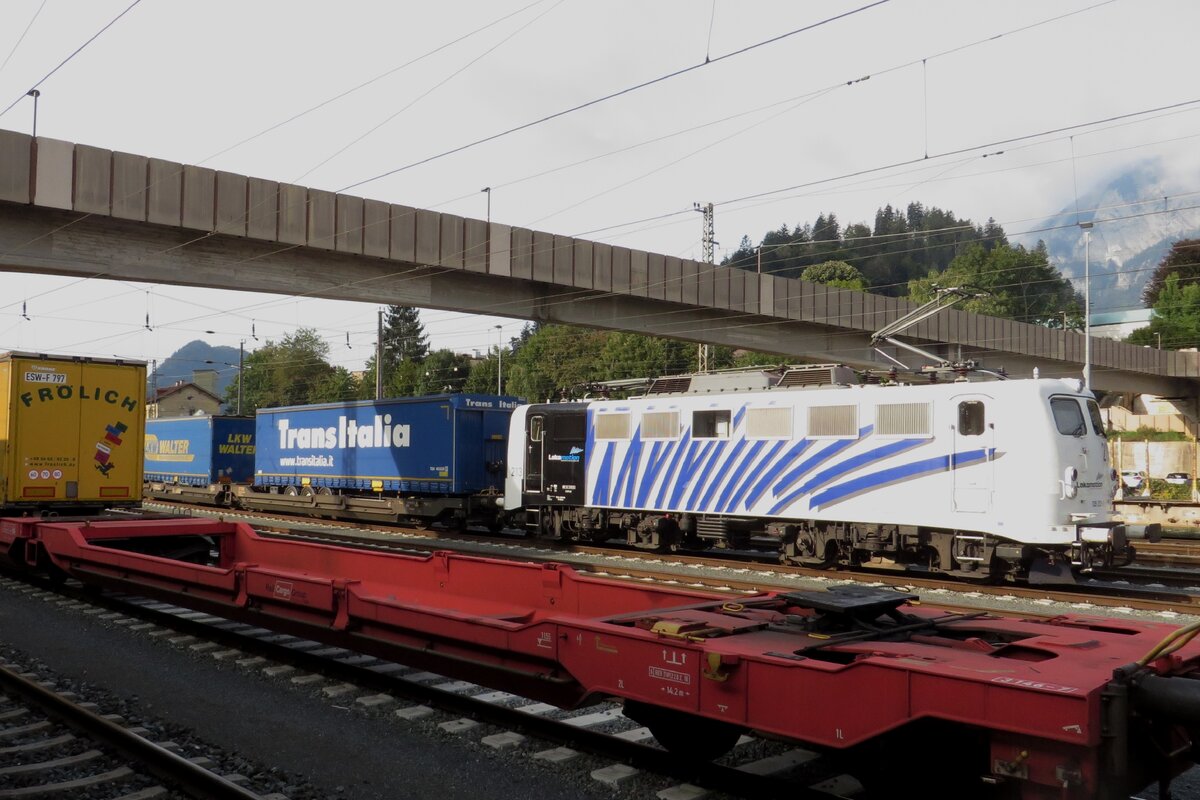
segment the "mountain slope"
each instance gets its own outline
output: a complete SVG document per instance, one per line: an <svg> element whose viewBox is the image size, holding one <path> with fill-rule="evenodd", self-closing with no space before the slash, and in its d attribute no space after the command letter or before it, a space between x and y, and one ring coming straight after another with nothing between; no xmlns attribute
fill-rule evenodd
<svg viewBox="0 0 1200 800"><path fill-rule="evenodd" d="M201 340L193 340L182 347L166 359L158 363L156 372L150 375L147 388L148 394L155 385L161 388L172 384L179 380L192 380L194 369L215 369L218 373L218 395L224 396L226 387L236 378L239 353L238 348L226 346L213 346Z"/></svg>
<svg viewBox="0 0 1200 800"><path fill-rule="evenodd" d="M1082 291L1084 270L1084 235L1077 222L1092 222L1090 253L1092 313L1101 313L1142 308L1141 293L1154 268L1177 239L1200 236L1200 211L1193 208L1196 204L1194 193L1180 194L1196 183L1194 176L1169 172L1162 161L1152 160L1140 163L1079 198L1079 209L1097 209L1076 214L1073 204L1037 227L1049 230L1016 238L1027 246L1033 246L1039 238L1046 242L1051 262Z"/></svg>

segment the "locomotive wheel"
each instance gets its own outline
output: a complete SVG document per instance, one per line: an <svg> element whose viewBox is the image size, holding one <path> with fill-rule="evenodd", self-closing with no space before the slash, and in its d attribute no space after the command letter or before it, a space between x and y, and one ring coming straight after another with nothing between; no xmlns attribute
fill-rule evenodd
<svg viewBox="0 0 1200 800"><path fill-rule="evenodd" d="M708 762L723 756L735 746L743 731L740 727L711 719L684 714L680 712L626 699L624 706L624 715L650 729L656 740L673 755L695 761Z"/></svg>

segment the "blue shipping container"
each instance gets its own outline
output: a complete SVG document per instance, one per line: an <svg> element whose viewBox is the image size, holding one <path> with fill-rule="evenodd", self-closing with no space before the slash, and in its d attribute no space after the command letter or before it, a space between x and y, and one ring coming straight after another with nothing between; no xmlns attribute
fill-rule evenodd
<svg viewBox="0 0 1200 800"><path fill-rule="evenodd" d="M512 397L456 394L263 409L257 411L256 438L258 447L254 484L260 486L303 486L435 494L472 494L491 489L503 491L508 424L511 413L522 401Z"/></svg>
<svg viewBox="0 0 1200 800"><path fill-rule="evenodd" d="M190 417L151 419L146 422L144 475L148 481L204 486L219 483L250 483L254 472L255 445L254 440L254 420L249 417L219 416L196 416Z"/></svg>

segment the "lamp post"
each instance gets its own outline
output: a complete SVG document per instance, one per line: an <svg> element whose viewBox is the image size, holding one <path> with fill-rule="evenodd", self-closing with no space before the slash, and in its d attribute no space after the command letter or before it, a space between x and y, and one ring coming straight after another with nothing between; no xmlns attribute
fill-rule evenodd
<svg viewBox="0 0 1200 800"><path fill-rule="evenodd" d="M33 97L33 110L32 133L33 138L36 139L37 123L38 102L41 92L37 89L32 89L27 92L27 96Z"/></svg>
<svg viewBox="0 0 1200 800"><path fill-rule="evenodd" d="M491 191L491 186L480 189L481 193L485 193L487 195L486 216L486 221L490 224Z"/></svg>
<svg viewBox="0 0 1200 800"><path fill-rule="evenodd" d="M242 413L243 379L244 369L244 348L245 340L240 340L239 345L238 387L237 402L236 412L239 417Z"/></svg>
<svg viewBox="0 0 1200 800"><path fill-rule="evenodd" d="M502 394L502 356L503 344L502 325L498 324L494 326L498 333L498 349L497 353L498 357L497 386L497 395Z"/></svg>
<svg viewBox="0 0 1200 800"><path fill-rule="evenodd" d="M1085 337L1084 350L1083 380L1085 389L1090 391L1091 387L1090 379L1091 375L1090 306L1090 233L1094 223L1090 222L1079 222L1080 227L1083 231L1085 243L1084 286L1084 333Z"/></svg>
<svg viewBox="0 0 1200 800"><path fill-rule="evenodd" d="M240 416L242 412L243 382L244 364L244 351L245 339L239 340L239 362L236 368L238 371L238 388L237 395L236 414ZM206 330L205 334L214 335L217 333L215 330ZM219 363L212 360L205 360L205 364L214 364ZM227 362L220 362L222 365L231 367L235 366Z"/></svg>

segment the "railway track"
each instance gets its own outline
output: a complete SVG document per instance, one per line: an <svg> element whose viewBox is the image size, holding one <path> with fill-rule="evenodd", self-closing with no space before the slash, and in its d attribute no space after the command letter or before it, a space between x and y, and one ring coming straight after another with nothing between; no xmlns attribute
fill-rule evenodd
<svg viewBox="0 0 1200 800"><path fill-rule="evenodd" d="M886 569L854 572L833 571L740 558L678 554L663 555L644 551L575 544L568 548L516 537L488 536L464 537L461 533L403 528L362 528L346 522L302 520L282 515L219 511L203 506L184 506L188 513L247 521L267 535L403 552L428 552L439 549L464 550L536 561L556 561L597 574L646 581L680 582L698 588L750 592L796 587L794 581L854 581L890 586L920 594L924 603L948 608L977 607L976 599L1024 600L1039 604L1063 604L1078 608L1128 609L1165 614L1200 614L1200 594L1169 588L1190 585L1186 571L1148 573L1139 569L1105 571L1087 582L1064 587L973 584ZM1148 580L1159 585L1138 587L1129 581ZM163 509L180 509L180 505L158 504ZM1200 586L1200 573L1194 574L1193 582Z"/></svg>
<svg viewBox="0 0 1200 800"><path fill-rule="evenodd" d="M182 797L215 800L260 800L264 797L211 770L143 737L138 729L125 727L112 717L100 714L92 704L77 700L71 694L55 692L18 664L4 663L0 665L0 788L0 798L69 797L107 797L123 800ZM270 795L271 800L287 800L280 795Z"/></svg>
<svg viewBox="0 0 1200 800"><path fill-rule="evenodd" d="M648 729L625 717L618 701L567 711L510 694L305 639L142 598L112 593L90 594L69 582L62 587L39 582L34 597L62 597L109 611L118 625L167 642L186 652L206 654L292 685L297 691L318 692L334 707L389 715L404 725L423 724L441 733L469 735L492 727L499 730L480 739L485 748L527 747L533 757L552 764L585 753L609 762L591 772L594 780L629 791L638 778L675 779L665 794L632 792L633 796L699 797L702 791L709 796L813 798L851 797L862 785L840 771L843 766L812 751L744 735L733 752L716 764L682 760L658 747ZM0 577L0 589L28 586L26 576ZM219 798L258 798L235 786L242 794L183 795ZM143 800L139 793L124 800Z"/></svg>
<svg viewBox="0 0 1200 800"><path fill-rule="evenodd" d="M1140 542L1136 543L1137 557L1137 562L1143 564L1152 563L1176 566L1193 566L1200 567L1200 541L1187 539L1164 539L1158 542Z"/></svg>

